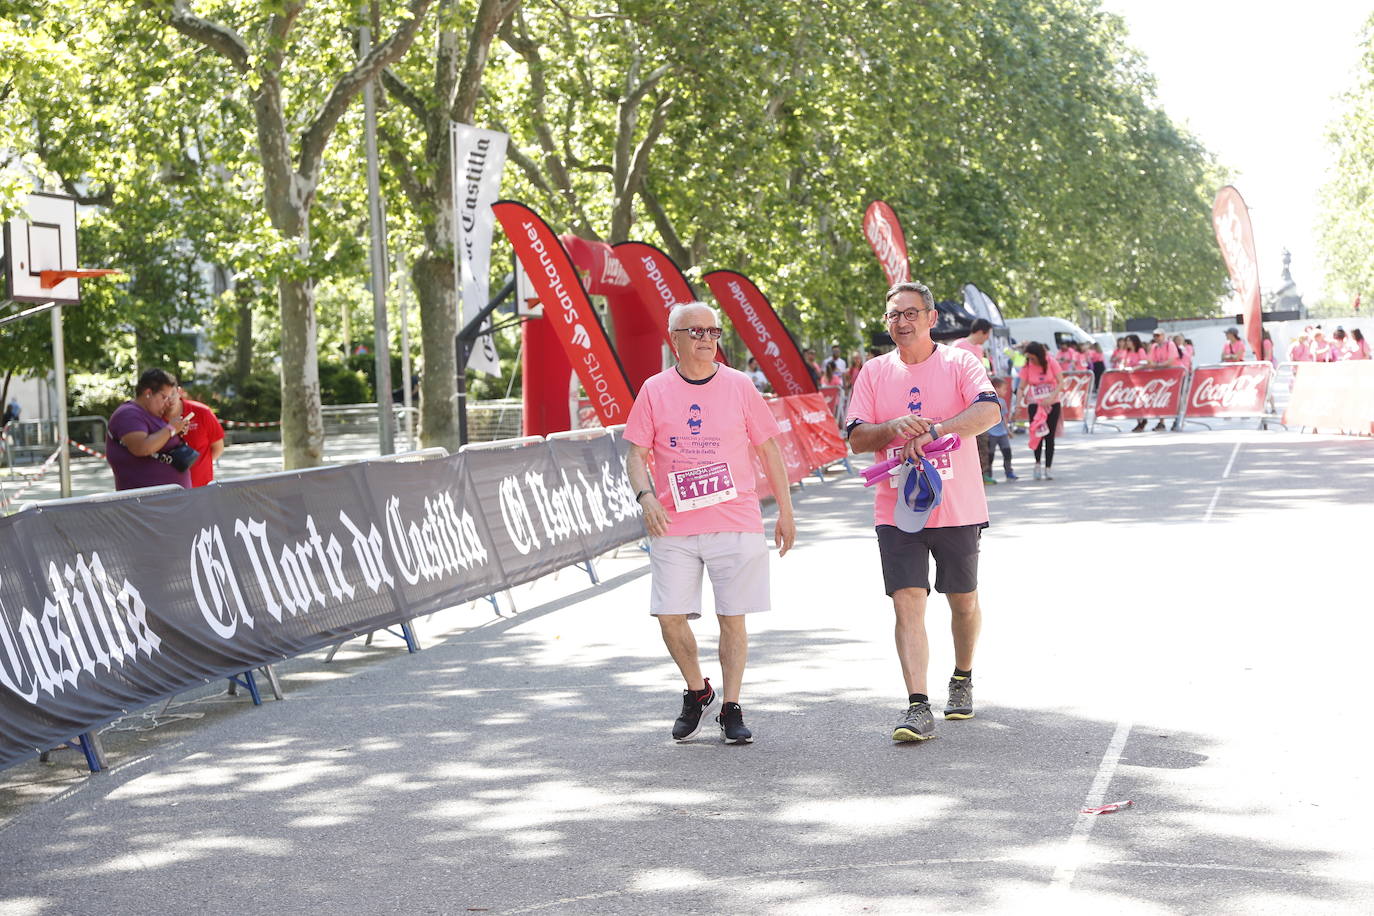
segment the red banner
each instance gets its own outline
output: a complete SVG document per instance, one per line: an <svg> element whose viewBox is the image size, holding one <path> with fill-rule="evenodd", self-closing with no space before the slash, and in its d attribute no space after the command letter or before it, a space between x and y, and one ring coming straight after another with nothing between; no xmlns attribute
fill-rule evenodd
<svg viewBox="0 0 1374 916"><path fill-rule="evenodd" d="M795 483L803 479L813 468L811 457L800 440L784 398L768 399L768 405L780 429L778 443L790 483Z"/></svg>
<svg viewBox="0 0 1374 916"><path fill-rule="evenodd" d="M616 256L641 300L654 315L662 332L664 341L671 346L671 336L668 332L666 321L668 313L674 305L698 300L682 272L669 256L654 246L645 243L629 241L613 245ZM717 348L716 361L729 365L723 351Z"/></svg>
<svg viewBox="0 0 1374 916"><path fill-rule="evenodd" d="M512 201L498 201L492 208L510 240L530 282L544 306L545 318L549 321L603 424L609 426L626 422L633 400L631 387L588 298L570 258L548 225L525 205Z"/></svg>
<svg viewBox="0 0 1374 916"><path fill-rule="evenodd" d="M1187 373L1181 366L1157 369L1111 369L1103 373L1098 393L1096 408L1096 420L1121 418L1138 419L1168 418L1176 416L1182 403L1184 381Z"/></svg>
<svg viewBox="0 0 1374 916"><path fill-rule="evenodd" d="M1198 367L1193 372L1185 413L1186 417L1255 417L1265 415L1268 392L1273 374L1273 366L1267 362L1246 362Z"/></svg>
<svg viewBox="0 0 1374 916"><path fill-rule="evenodd" d="M1229 184L1219 192L1214 202L1213 211L1214 230L1231 278L1232 284L1237 293L1244 324L1244 334L1256 359L1262 358L1262 315L1258 266L1248 209L1239 192Z"/></svg>
<svg viewBox="0 0 1374 916"><path fill-rule="evenodd" d="M874 200L868 207L865 213L863 224L864 233L885 273L889 286L910 280L909 256L901 224L892 208L883 200Z"/></svg>
<svg viewBox="0 0 1374 916"><path fill-rule="evenodd" d="M807 369L800 351L766 298L747 277L732 271L716 271L705 275L703 279L755 358L776 393L780 396L814 393L818 390Z"/></svg>
<svg viewBox="0 0 1374 916"><path fill-rule="evenodd" d="M1061 394L1061 420L1081 421L1085 419L1091 396L1094 373L1073 371L1063 373L1067 383Z"/></svg>
<svg viewBox="0 0 1374 916"><path fill-rule="evenodd" d="M1066 380L1066 384L1060 398L1061 410L1056 436L1063 432L1063 425L1066 420L1080 421L1085 419L1087 407L1090 400L1094 374L1090 372L1068 371L1061 373ZM1012 413L1012 419L1017 422L1024 422L1028 420L1026 389L1023 387L1018 389L1015 407ZM997 386L994 380L995 391Z"/></svg>
<svg viewBox="0 0 1374 916"><path fill-rule="evenodd" d="M833 412L822 393L789 397L781 400L786 404L793 431L798 437L803 448L810 455L810 465L813 470L831 462L844 459L848 454L848 449L841 435Z"/></svg>

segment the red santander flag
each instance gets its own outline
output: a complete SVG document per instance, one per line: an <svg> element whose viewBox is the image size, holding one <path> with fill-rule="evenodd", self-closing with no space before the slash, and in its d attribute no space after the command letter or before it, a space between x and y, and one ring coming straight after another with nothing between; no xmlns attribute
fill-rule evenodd
<svg viewBox="0 0 1374 916"><path fill-rule="evenodd" d="M1213 221L1215 233L1230 275L1232 284L1238 295L1244 323L1244 335L1252 350L1256 359L1262 358L1262 315L1258 266L1248 208L1237 189L1228 185L1218 193L1213 206Z"/></svg>
<svg viewBox="0 0 1374 916"><path fill-rule="evenodd" d="M818 390L805 364L802 354L767 299L747 277L732 271L715 271L702 278L743 339L778 396L813 393Z"/></svg>
<svg viewBox="0 0 1374 916"><path fill-rule="evenodd" d="M891 206L881 200L874 200L868 207L865 213L863 224L864 233L885 273L889 286L910 280L909 256L901 224Z"/></svg>
<svg viewBox="0 0 1374 916"><path fill-rule="evenodd" d="M492 208L513 246L528 279L544 307L545 319L549 321L604 426L626 423L634 397L630 384L598 319L569 255L545 221L522 203L499 200Z"/></svg>
<svg viewBox="0 0 1374 916"><path fill-rule="evenodd" d="M673 345L667 327L667 316L673 306L698 300L682 272L666 253L647 243L628 241L613 245L614 252L640 299L653 312L666 344ZM718 347L716 360L729 365L722 350Z"/></svg>

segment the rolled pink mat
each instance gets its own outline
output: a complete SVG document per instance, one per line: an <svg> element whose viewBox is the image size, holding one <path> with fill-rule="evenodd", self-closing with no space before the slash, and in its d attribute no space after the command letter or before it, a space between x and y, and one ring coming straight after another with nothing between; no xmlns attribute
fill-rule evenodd
<svg viewBox="0 0 1374 916"><path fill-rule="evenodd" d="M889 476L903 461L899 458L892 458L860 471L865 480L865 487L870 487ZM925 446L922 451L925 456L931 457L952 452L960 448L962 441L959 435L951 433L940 437Z"/></svg>

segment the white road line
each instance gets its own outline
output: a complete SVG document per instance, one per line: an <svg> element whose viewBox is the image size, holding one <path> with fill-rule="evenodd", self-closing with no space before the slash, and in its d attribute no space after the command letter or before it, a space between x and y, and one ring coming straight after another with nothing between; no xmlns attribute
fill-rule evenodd
<svg viewBox="0 0 1374 916"><path fill-rule="evenodd" d="M1237 456L1243 443L1238 441L1233 450L1222 475L1223 480L1229 477Z"/></svg>
<svg viewBox="0 0 1374 916"><path fill-rule="evenodd" d="M1051 882L1051 889L1067 892L1078 869L1086 857L1088 843L1097 815L1080 814L1072 833L1062 852ZM1100 764L1098 771L1082 807L1089 808L1101 805L1133 726L1132 720L1123 719L1119 723ZM1213 493L1203 519L1204 524L1210 521L1224 485L1219 483ZM1237 442L1221 475L1223 483L1231 474L1242 444Z"/></svg>
<svg viewBox="0 0 1374 916"><path fill-rule="evenodd" d="M1053 889L1067 890L1086 855L1087 843L1098 816L1080 813L1072 833L1063 850L1053 876L1051 885ZM1123 719L1119 723L1099 766L1096 776L1084 800L1082 808L1090 808L1101 805L1116 769L1133 726L1133 720Z"/></svg>
<svg viewBox="0 0 1374 916"><path fill-rule="evenodd" d="M1222 491L1222 486L1220 482L1215 489L1203 518L1203 523L1209 523ZM1227 464L1220 479L1223 481L1229 477L1243 443L1237 442L1231 454Z"/></svg>

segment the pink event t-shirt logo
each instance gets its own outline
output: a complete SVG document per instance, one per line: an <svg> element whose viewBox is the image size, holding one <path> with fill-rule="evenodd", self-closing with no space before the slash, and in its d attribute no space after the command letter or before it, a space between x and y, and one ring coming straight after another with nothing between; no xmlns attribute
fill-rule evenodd
<svg viewBox="0 0 1374 916"><path fill-rule="evenodd" d="M1237 407L1247 407L1258 410L1262 407L1261 390L1266 377L1260 373L1250 374L1242 373L1224 381L1206 375L1195 387L1190 398L1193 407L1198 408L1212 407L1223 409L1231 409Z"/></svg>
<svg viewBox="0 0 1374 916"><path fill-rule="evenodd" d="M695 436L700 434L702 430L702 408L697 404L692 404L689 408L689 416L687 420L687 425L691 435Z"/></svg>
<svg viewBox="0 0 1374 916"><path fill-rule="evenodd" d="M911 414L920 414L923 404L921 393L919 387L912 387L909 392L909 401L907 408Z"/></svg>
<svg viewBox="0 0 1374 916"><path fill-rule="evenodd" d="M1134 385L1121 380L1113 381L1102 395L1102 409L1168 409L1181 378L1172 379L1153 379L1143 385Z"/></svg>

